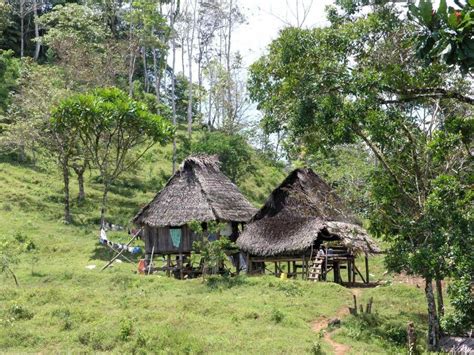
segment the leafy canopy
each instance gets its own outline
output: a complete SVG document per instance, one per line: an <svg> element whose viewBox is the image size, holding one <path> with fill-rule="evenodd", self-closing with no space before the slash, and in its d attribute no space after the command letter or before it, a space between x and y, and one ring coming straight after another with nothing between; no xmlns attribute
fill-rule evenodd
<svg viewBox="0 0 474 355"><path fill-rule="evenodd" d="M431 0L420 0L418 5L412 4L409 7L409 16L417 26L417 55L429 62L442 61L449 65L458 66L464 74L474 70L474 40L473 36L474 26L474 0L469 0L463 4L459 0L455 1L457 8L450 6L448 8L446 0L440 0L437 11L434 8Z"/></svg>

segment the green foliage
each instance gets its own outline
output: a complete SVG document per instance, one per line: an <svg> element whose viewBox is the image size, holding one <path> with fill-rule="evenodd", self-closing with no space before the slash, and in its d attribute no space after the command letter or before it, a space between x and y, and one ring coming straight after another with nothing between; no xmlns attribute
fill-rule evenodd
<svg viewBox="0 0 474 355"><path fill-rule="evenodd" d="M0 35L3 35L3 31L10 25L11 21L10 16L11 6L4 0L0 0ZM0 42L1 44L1 39Z"/></svg>
<svg viewBox="0 0 474 355"><path fill-rule="evenodd" d="M11 236L4 235L0 237L0 273L10 274L14 279L14 280L18 287L18 281L12 269L13 265L17 264L24 253L28 253L32 252L36 249L36 245L31 239L24 235L20 233L16 233L15 235Z"/></svg>
<svg viewBox="0 0 474 355"><path fill-rule="evenodd" d="M309 166L335 189L336 193L344 200L347 205L351 207L351 211L363 217L367 217L369 213L370 197L370 178L375 166L375 160L363 145L359 144L353 144L349 145L339 145L334 147L331 151L309 153L299 158L305 162L300 164ZM293 165L299 166L299 161L295 161Z"/></svg>
<svg viewBox="0 0 474 355"><path fill-rule="evenodd" d="M189 225L193 232L200 236L200 240L194 241L193 244L192 260L201 260L202 266L203 277L208 274L216 274L223 267L228 255L232 254L238 251L237 246L226 237L220 236L218 240L210 241L208 238L209 234L219 235L225 224L215 221L207 222L205 229L202 223L193 220Z"/></svg>
<svg viewBox="0 0 474 355"><path fill-rule="evenodd" d="M458 66L463 73L469 73L474 67L474 40L472 37L474 30L474 2L468 1L464 4L457 2L458 8L447 6L446 0L441 0L437 10L434 9L432 0L420 0L418 5L412 4L409 7L409 16L417 26L418 32L416 36L417 46L417 54L428 62L436 62L441 60L449 65Z"/></svg>
<svg viewBox="0 0 474 355"><path fill-rule="evenodd" d="M62 68L64 75L69 87L82 91L98 86L107 86L118 85L125 82L128 69L124 57L127 50L126 44L117 40L113 42L111 29L105 23L103 17L104 13L93 8L75 3L70 3L63 5L57 5L52 11L41 16L38 21L45 30L40 40L48 47L48 61Z"/></svg>
<svg viewBox="0 0 474 355"><path fill-rule="evenodd" d="M312 29L287 28L269 47L269 53L252 65L249 84L251 95L270 122L267 126L287 129L290 154L311 163L311 156L322 154L342 144L364 143L379 163L367 173L370 191L370 228L372 232L386 238L390 242L386 260L391 270L418 274L429 280L451 276L457 278L473 272L472 264L467 268L464 261L472 257L472 253L465 248L461 248L472 233L472 218L469 212L466 193L472 184L472 142L470 105L462 106L453 97L468 103L469 88L459 74L439 62L427 67L410 49L414 29L412 24L392 7L383 3L374 7L372 12L337 18L329 27ZM428 19L429 6L424 2L419 15ZM439 104L446 110L441 114L438 110Z"/></svg>
<svg viewBox="0 0 474 355"><path fill-rule="evenodd" d="M456 280L449 284L448 289L448 293L452 299L451 303L454 309L445 316L442 321L443 328L450 334L462 335L466 335L468 330L472 329L474 322L474 315L472 311L474 308L474 298L472 294L472 280L468 275L464 275L460 279Z"/></svg>
<svg viewBox="0 0 474 355"><path fill-rule="evenodd" d="M219 131L205 132L198 140L191 143L189 149L185 149L179 153L182 158L190 153L195 154L203 153L218 156L221 163L221 169L233 182L237 182L248 176L254 169L252 153L252 149L243 136L236 134L230 134Z"/></svg>
<svg viewBox="0 0 474 355"><path fill-rule="evenodd" d="M14 54L12 50L6 51L0 49L0 122L2 119L2 115L6 110L9 104L11 98L10 95L11 91L16 88L17 84L17 80L20 74L20 63L18 59L14 58Z"/></svg>
<svg viewBox="0 0 474 355"><path fill-rule="evenodd" d="M65 81L61 71L53 66L36 64L31 59L25 58L22 63L21 74L17 80L18 84L14 95L10 96L10 105L8 109L8 118L4 119L0 127L4 134L0 139L0 143L2 150L19 153L22 162L27 157L32 159L39 156L43 150L52 148L53 142L51 135L47 133L50 125L49 121L51 109L62 99L67 96L68 91L65 87ZM41 158L49 158L50 154L43 154Z"/></svg>
<svg viewBox="0 0 474 355"><path fill-rule="evenodd" d="M119 339L123 341L127 341L131 336L133 332L133 324L131 320L129 319L122 319L122 320L120 323L120 330Z"/></svg>
<svg viewBox="0 0 474 355"><path fill-rule="evenodd" d="M144 103L132 100L127 94L116 88L102 88L87 93L74 95L62 101L52 112L52 128L54 133L73 141L65 145L69 148L74 147L74 141L80 141L86 155L93 165L99 170L104 188L101 222L103 222L107 200L107 194L110 186L123 172L136 166L137 161L155 144L159 143L163 145L172 137L174 130L170 123L160 116L150 113Z"/></svg>

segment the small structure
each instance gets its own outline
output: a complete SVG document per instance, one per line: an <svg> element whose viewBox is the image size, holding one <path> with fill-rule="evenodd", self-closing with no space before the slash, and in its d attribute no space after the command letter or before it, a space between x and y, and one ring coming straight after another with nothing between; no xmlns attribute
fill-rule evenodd
<svg viewBox="0 0 474 355"><path fill-rule="evenodd" d="M163 189L156 195L152 201L140 210L138 214L134 217L133 222L143 228L143 237L145 244L146 259L151 260L157 256L167 256L167 265L164 269L168 271L179 270L182 277L184 259L191 254L193 242L199 238L189 227L189 223L195 221L201 222L204 231L208 222L215 221L227 223L227 229L220 234L228 236L231 241L235 241L239 234L239 229L255 214L256 210L242 194L234 183L220 171L218 157L201 155L188 157L182 164L179 169L169 180ZM173 261L171 255L175 256Z"/></svg>
<svg viewBox="0 0 474 355"><path fill-rule="evenodd" d="M341 269L348 269L348 282L353 283L358 274L365 283L369 283L368 261L367 256L381 251L361 226L357 218L347 211L341 200L332 190L329 185L310 169L295 169L271 194L264 205L252 219L238 239L237 244L247 255L247 268L248 272L265 270L265 263L273 262L275 267L274 273L278 276L282 271L282 262L287 264L286 271L290 277L299 274L304 278L316 280L325 279L329 271L333 270L335 282L342 282ZM364 254L366 269L365 276L358 270L354 259L357 254Z"/></svg>

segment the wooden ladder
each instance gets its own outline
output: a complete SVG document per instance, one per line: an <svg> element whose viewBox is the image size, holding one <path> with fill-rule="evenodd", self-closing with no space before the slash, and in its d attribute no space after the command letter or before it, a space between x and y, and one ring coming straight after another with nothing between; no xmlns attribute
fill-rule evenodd
<svg viewBox="0 0 474 355"><path fill-rule="evenodd" d="M311 281L315 282L319 281L320 277L322 274L322 269L324 264L325 256L316 256L313 261L313 263L309 271L308 280Z"/></svg>

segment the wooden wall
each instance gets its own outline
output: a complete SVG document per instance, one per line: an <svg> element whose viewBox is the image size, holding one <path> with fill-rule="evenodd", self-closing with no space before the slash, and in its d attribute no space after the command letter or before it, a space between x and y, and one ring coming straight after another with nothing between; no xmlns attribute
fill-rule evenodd
<svg viewBox="0 0 474 355"><path fill-rule="evenodd" d="M192 232L187 225L175 228L181 228L181 241L178 247L175 247L172 242L170 232L170 227L164 227L154 228L145 226L144 231L145 253L151 254L154 244L154 254L169 254L190 253L192 249L192 245L195 240L198 240L199 237Z"/></svg>

